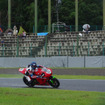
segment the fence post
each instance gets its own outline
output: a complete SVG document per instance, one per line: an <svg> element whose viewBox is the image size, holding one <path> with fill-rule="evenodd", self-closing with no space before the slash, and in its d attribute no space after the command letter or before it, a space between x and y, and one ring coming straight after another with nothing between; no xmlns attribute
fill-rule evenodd
<svg viewBox="0 0 105 105"><path fill-rule="evenodd" d="M77 56L79 56L78 52L79 44L79 35L77 33Z"/></svg>
<svg viewBox="0 0 105 105"><path fill-rule="evenodd" d="M103 57L104 55L104 41L102 45L103 51Z"/></svg>
<svg viewBox="0 0 105 105"><path fill-rule="evenodd" d="M75 56L75 43L73 41L73 56Z"/></svg>
<svg viewBox="0 0 105 105"><path fill-rule="evenodd" d="M45 55L47 58L47 36L46 34L45 41Z"/></svg>
<svg viewBox="0 0 105 105"><path fill-rule="evenodd" d="M30 43L30 55L32 58L32 43Z"/></svg>
<svg viewBox="0 0 105 105"><path fill-rule="evenodd" d="M96 30L98 30L97 24L96 26Z"/></svg>
<svg viewBox="0 0 105 105"><path fill-rule="evenodd" d="M8 28L11 28L11 0L8 0Z"/></svg>
<svg viewBox="0 0 105 105"><path fill-rule="evenodd" d="M59 43L59 57L60 55L61 47L61 43Z"/></svg>
<svg viewBox="0 0 105 105"><path fill-rule="evenodd" d="M45 24L44 28L44 32L47 32L47 26Z"/></svg>
<svg viewBox="0 0 105 105"><path fill-rule="evenodd" d="M72 26L70 24L70 33L72 30Z"/></svg>
<svg viewBox="0 0 105 105"><path fill-rule="evenodd" d="M17 35L17 58L19 55L19 37Z"/></svg>
<svg viewBox="0 0 105 105"><path fill-rule="evenodd" d="M4 56L4 44L2 44L2 56Z"/></svg>
<svg viewBox="0 0 105 105"><path fill-rule="evenodd" d="M35 27L33 25L33 33L35 33Z"/></svg>

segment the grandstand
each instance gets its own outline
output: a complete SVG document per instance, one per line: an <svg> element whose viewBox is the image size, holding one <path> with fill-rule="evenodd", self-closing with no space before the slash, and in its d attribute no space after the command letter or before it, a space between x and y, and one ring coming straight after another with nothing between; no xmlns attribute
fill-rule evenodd
<svg viewBox="0 0 105 105"><path fill-rule="evenodd" d="M81 32L72 32L54 33L49 34L46 36L39 36L32 34L29 35L27 34L26 38L24 38L11 35L13 34L8 34L4 33L4 35L0 37L1 42L3 39L4 41L5 42L1 43L0 52L0 56L3 57L36 57L53 56L93 56L104 55L104 47L105 31L92 31L87 34L82 32L81 31L82 36L79 36L79 33Z"/></svg>

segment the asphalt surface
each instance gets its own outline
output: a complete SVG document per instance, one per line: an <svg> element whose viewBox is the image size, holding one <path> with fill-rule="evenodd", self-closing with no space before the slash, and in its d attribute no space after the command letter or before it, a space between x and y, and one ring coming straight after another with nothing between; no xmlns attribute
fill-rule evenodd
<svg viewBox="0 0 105 105"><path fill-rule="evenodd" d="M77 90L82 91L92 91L105 92L105 80L84 80L70 79L59 79L60 83L60 87L57 89L66 90L75 90L79 91ZM31 88L29 87L28 86L24 84L23 80L19 78L0 78L0 87L4 87L19 88ZM45 88L50 89L54 89L50 86L44 86L38 85L40 86L36 85L32 88L38 89L36 88L47 89Z"/></svg>
<svg viewBox="0 0 105 105"><path fill-rule="evenodd" d="M59 79L60 83L60 87L57 89L68 90L74 90L89 91L94 91L105 92L105 80L84 80L68 79ZM62 75L94 75L105 76L105 69L53 69L53 74ZM22 78L20 79L21 78L16 79L18 78L0 78L0 87L5 87L20 88L30 88L24 84ZM0 69L0 74L22 74L17 70L19 69ZM52 89L52 87L50 86L36 86L33 88L40 88L44 89L47 88Z"/></svg>

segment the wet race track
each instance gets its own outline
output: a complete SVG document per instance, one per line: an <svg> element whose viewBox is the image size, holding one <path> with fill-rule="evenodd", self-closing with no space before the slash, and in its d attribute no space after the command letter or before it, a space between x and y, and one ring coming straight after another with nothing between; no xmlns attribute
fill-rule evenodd
<svg viewBox="0 0 105 105"><path fill-rule="evenodd" d="M60 87L57 89L66 90L74 90L89 91L94 91L105 92L105 80L83 80L69 79L59 79L60 83ZM0 78L0 87L4 87L19 88L29 88L29 87L25 85L22 79L18 78ZM45 88L49 89L53 89L52 88L51 86L36 86L35 84L34 88L38 88L47 89Z"/></svg>
<svg viewBox="0 0 105 105"><path fill-rule="evenodd" d="M94 91L105 92L105 80L81 80L77 79L79 80L75 79L59 79L60 83L60 87L57 89L66 90L74 90L89 91ZM57 69L53 69L53 74L60 75L89 75L93 76L91 75L105 76L105 69L59 69L61 70ZM23 78L0 78L0 87L5 87L20 88L29 88L29 87L25 85L22 79ZM19 74L19 73L18 69L0 69L0 74ZM34 86L35 89L40 88L44 89L48 88L49 89L54 89L50 86Z"/></svg>

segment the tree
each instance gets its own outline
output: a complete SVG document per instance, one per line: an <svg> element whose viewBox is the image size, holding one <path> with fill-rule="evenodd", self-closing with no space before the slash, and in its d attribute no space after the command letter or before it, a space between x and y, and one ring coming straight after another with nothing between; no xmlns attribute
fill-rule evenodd
<svg viewBox="0 0 105 105"><path fill-rule="evenodd" d="M12 8L11 12L12 22L12 28L15 24L18 28L21 26L28 32L33 32L34 20L34 0L11 0ZM79 25L83 25L83 24L87 23L91 25L102 25L103 18L102 15L103 11L102 6L102 0L79 0ZM62 0L61 4L59 6L59 18L60 22L63 22L67 24L68 25L75 25L75 0ZM40 29L40 26L47 25L48 25L48 0L38 0L38 29ZM2 26L8 27L8 4L7 0L0 0L0 9L1 17L0 17L2 21L1 22ZM52 8L52 23L56 22L57 21L56 10L56 0L52 0L51 2Z"/></svg>
<svg viewBox="0 0 105 105"><path fill-rule="evenodd" d="M8 14L7 13L8 8L8 4L7 0L0 0L0 23L1 21L0 25L1 24L5 31L6 27L7 29L7 24L8 22L7 23L4 21L8 21ZM4 25L2 25L2 24L3 24Z"/></svg>
<svg viewBox="0 0 105 105"><path fill-rule="evenodd" d="M79 24L81 25L87 23L91 25L102 25L102 17L103 19L102 14L102 2L99 2L99 0L87 0L83 1L85 0L80 0L79 3Z"/></svg>

